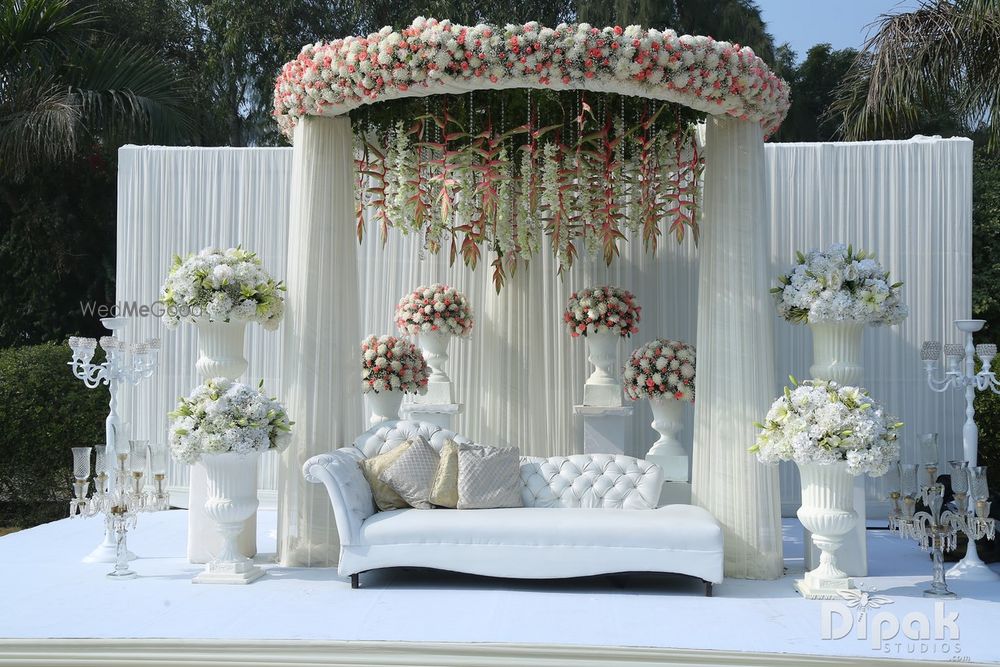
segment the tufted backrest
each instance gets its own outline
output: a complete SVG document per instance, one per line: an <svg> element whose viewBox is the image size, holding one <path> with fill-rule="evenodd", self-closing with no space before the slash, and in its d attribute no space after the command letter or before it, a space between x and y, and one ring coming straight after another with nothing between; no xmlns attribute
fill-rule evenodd
<svg viewBox="0 0 1000 667"><path fill-rule="evenodd" d="M626 456L606 454L585 454L544 458L522 456L520 472L524 505L530 507L563 507L651 509L657 506L662 484L662 470L651 462ZM469 439L431 423L401 420L385 422L358 437L353 444L365 458L374 456L390 451L415 435L421 435L438 451L449 438L458 443L472 443Z"/></svg>

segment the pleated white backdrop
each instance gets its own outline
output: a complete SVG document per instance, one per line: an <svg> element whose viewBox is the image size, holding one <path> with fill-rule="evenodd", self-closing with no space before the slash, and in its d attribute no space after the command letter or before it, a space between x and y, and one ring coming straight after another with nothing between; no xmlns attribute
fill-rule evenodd
<svg viewBox="0 0 1000 667"><path fill-rule="evenodd" d="M865 384L907 423L904 456L912 455L914 435L931 429L942 433L945 459L961 449L962 398L933 394L924 383L918 352L922 339L957 340L950 320L969 316L971 300L971 140L916 139L902 142L766 145L765 154L771 230L769 245L772 276L789 268L795 251L843 240L876 251L888 270L902 281L912 315L899 327L866 330L864 346ZM358 250L362 331L389 334L397 298L418 284L444 280L467 292L478 319L471 338L452 341L448 369L466 411L456 419L456 429L485 442L516 445L529 455L554 455L578 451L582 445L581 424L571 410L580 401L588 369L584 341L571 339L561 325L561 309L570 290L607 281L635 291L644 308L638 339L621 344L620 359L642 341L661 336L695 341L697 314L697 249L691 241L664 243L656 256L642 252L641 244L624 245L621 258L609 269L599 260L584 259L561 281L548 255L540 255L497 296L486 265L475 272L422 251L419 239L392 232L385 248L372 228ZM272 274L281 279L285 274L291 149L174 148L125 146L120 150L118 194L117 301L154 303L173 254L191 252L207 245L242 245L257 251ZM177 397L195 386L196 334L190 326L168 331L153 316L134 320L125 335L135 339L156 335L163 339L159 372L141 386L122 392L123 413L137 437L166 438L166 414ZM807 378L811 352L808 328L791 326L775 316L774 389L776 393L789 373ZM250 365L246 377L277 391L280 386L282 327L275 333L249 326L245 353ZM640 401L629 426L627 451L640 456L654 439L648 405ZM780 470L782 509L788 515L798 506L798 475L790 465ZM274 503L278 460L269 454L261 467L260 486L263 504ZM170 473L173 503L186 504L187 469L173 464ZM884 511L882 483L869 482L869 517ZM687 409L682 439L691 445L693 410ZM357 414L357 431L365 429L367 414ZM746 333L733 331L734 341Z"/></svg>

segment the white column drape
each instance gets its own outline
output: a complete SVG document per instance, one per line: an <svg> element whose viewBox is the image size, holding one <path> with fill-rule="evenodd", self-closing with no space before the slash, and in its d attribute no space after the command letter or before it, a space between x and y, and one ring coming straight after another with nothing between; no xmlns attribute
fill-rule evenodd
<svg viewBox="0 0 1000 667"><path fill-rule="evenodd" d="M760 420L773 397L773 307L769 300L768 228L766 217L763 145L759 125L714 116L707 121L706 139L705 206L699 249L698 356L692 487L693 501L709 510L723 526L725 545L725 572L727 576L758 579L778 578L782 572L782 550L777 469L759 464L748 451L755 438L754 420Z"/></svg>
<svg viewBox="0 0 1000 667"><path fill-rule="evenodd" d="M293 151L286 276L287 291L282 362L282 397L294 424L291 446L280 457L278 505L278 556L283 565L327 566L338 562L339 546L332 510L323 487L306 483L301 472L302 464L313 455L326 452L351 441L358 431L357 418L362 409L358 383L358 347L361 335L357 259L354 218L352 131L348 117L306 118L297 126Z"/></svg>

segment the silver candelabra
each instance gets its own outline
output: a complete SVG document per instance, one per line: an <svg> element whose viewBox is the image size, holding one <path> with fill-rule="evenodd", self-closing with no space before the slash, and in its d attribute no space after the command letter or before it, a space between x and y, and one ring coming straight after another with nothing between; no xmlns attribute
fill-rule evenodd
<svg viewBox="0 0 1000 667"><path fill-rule="evenodd" d="M936 481L938 470L936 464L926 464L927 483L918 489L917 481L919 465L915 464L899 464L898 486L889 492L894 508L890 511L889 528L904 537L915 539L923 550L931 550L933 561L933 578L930 589L924 592L924 597L951 598L958 597L947 588L942 553L956 549L958 532L967 533L971 546L975 539L995 539L995 521L989 517L990 507L986 467L970 467L966 461L950 461L954 509L944 509L944 486ZM918 496L929 510L916 512L916 503ZM970 497L975 503L970 506Z"/></svg>
<svg viewBox="0 0 1000 667"><path fill-rule="evenodd" d="M70 503L70 517L90 517L104 513L107 529L115 538L115 568L107 576L114 579L128 579L137 576L128 567L127 531L134 527L139 513L164 510L169 506L166 488L166 447L162 444L149 445L146 440L130 440L127 450L110 450L105 446L72 448L74 476L73 490L74 496ZM88 496L91 483L91 452L96 451L93 480L93 493ZM153 485L148 485L146 475L147 465L151 471ZM108 473L110 459L112 473Z"/></svg>
<svg viewBox="0 0 1000 667"><path fill-rule="evenodd" d="M943 372L939 372L939 363L942 352L942 344L937 341L924 341L920 354L926 370L928 384L933 391L941 393L951 389L964 390L966 402L966 418L963 428L963 455L971 468L978 464L978 429L976 424L974 403L976 392L989 390L1000 395L1000 384L991 369L991 362L997 351L996 345L988 344L974 345L973 334L981 330L985 324L984 320L971 320L955 320L955 325L964 335L964 344L949 344L943 346L946 367ZM975 542L970 536L966 556L948 572L953 577L977 581L999 581L1000 577L984 564L979 556ZM975 369L975 358L977 354L982 362L982 369L977 373Z"/></svg>
<svg viewBox="0 0 1000 667"><path fill-rule="evenodd" d="M101 318L102 323L113 335L100 338L100 346L106 352L107 360L99 365L91 363L99 342L92 338L70 337L69 344L73 353L73 359L69 364L75 376L83 381L89 389L103 384L109 387L109 412L106 422L105 446L109 452L120 452L119 441L122 430L122 423L117 411L118 390L124 382L134 386L155 373L160 344L158 339L151 339L143 343L127 343L114 336L127 325L127 318ZM87 562L116 562L117 538L108 526L102 543L83 560ZM106 456L103 469L97 472L105 472L109 481L116 472L115 456Z"/></svg>

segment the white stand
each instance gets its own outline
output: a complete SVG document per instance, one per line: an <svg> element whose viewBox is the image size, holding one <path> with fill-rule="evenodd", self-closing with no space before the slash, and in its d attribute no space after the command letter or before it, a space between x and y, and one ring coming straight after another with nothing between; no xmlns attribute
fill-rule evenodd
<svg viewBox="0 0 1000 667"><path fill-rule="evenodd" d="M452 418L463 412L464 404L454 403L432 404L420 402L404 403L400 409L400 413L403 418L408 420L428 422L452 431Z"/></svg>
<svg viewBox="0 0 1000 667"><path fill-rule="evenodd" d="M431 373L428 379L427 393L416 396L413 402L430 405L440 405L455 404L452 382L444 370L444 366L449 358L447 350L452 335L432 332L418 334L418 341Z"/></svg>
<svg viewBox="0 0 1000 667"><path fill-rule="evenodd" d="M854 494L854 509L859 517L853 531L844 536L842 545L837 552L837 564L848 575L852 577L861 577L868 576L866 521L866 476L861 475L855 479ZM813 544L811 532L803 527L804 547L804 565L806 572L815 569L819 564L821 551Z"/></svg>
<svg viewBox="0 0 1000 667"><path fill-rule="evenodd" d="M106 529L104 541L81 561L85 563L114 563L117 561L116 554L116 544L113 531ZM137 556L129 550L126 557L128 561L136 560Z"/></svg>
<svg viewBox="0 0 1000 667"><path fill-rule="evenodd" d="M189 475L187 556L190 563L197 564L207 564L222 550L223 540L217 529L214 521L208 517L204 510L207 494L207 478L204 466L200 463L190 466ZM239 552L248 558L253 558L257 552L257 530L256 512L244 521L242 531L237 540Z"/></svg>
<svg viewBox="0 0 1000 667"><path fill-rule="evenodd" d="M575 415L580 415L584 417L583 454L603 453L612 454L627 454L626 447L626 418L632 415L633 410L632 406L605 407L586 405L576 405L573 410Z"/></svg>
<svg viewBox="0 0 1000 667"><path fill-rule="evenodd" d="M660 497L658 506L662 506L676 504L691 504L691 483L684 481L664 481Z"/></svg>
<svg viewBox="0 0 1000 667"><path fill-rule="evenodd" d="M239 585L252 583L266 573L251 562L249 564L239 563L223 563L219 564L207 563L206 569L193 578L192 582L198 584L234 584Z"/></svg>

